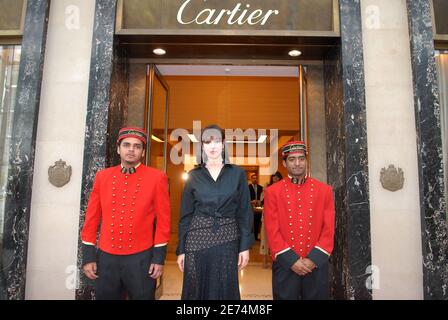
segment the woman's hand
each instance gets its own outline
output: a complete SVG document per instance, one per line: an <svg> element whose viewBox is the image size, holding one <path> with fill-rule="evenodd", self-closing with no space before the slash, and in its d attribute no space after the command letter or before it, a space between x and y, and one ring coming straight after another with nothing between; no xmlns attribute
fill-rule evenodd
<svg viewBox="0 0 448 320"><path fill-rule="evenodd" d="M185 254L180 254L177 259L177 263L179 268L181 272L184 272L184 266Z"/></svg>
<svg viewBox="0 0 448 320"><path fill-rule="evenodd" d="M245 251L239 253L238 268L239 271L246 267L249 261L249 250L245 250Z"/></svg>

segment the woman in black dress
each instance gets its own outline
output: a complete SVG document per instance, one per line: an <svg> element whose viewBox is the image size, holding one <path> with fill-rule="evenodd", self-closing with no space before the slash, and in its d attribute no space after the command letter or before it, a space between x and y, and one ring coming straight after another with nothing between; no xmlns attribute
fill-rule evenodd
<svg viewBox="0 0 448 320"><path fill-rule="evenodd" d="M182 300L236 300L240 299L238 279L238 271L244 268L249 260L249 250L255 240L252 230L253 216L245 171L240 168L225 161L226 157L224 134L223 130L216 125L205 127L201 135L201 154L198 158L199 166L189 172L189 176L183 192L179 228L179 244L177 250L179 268L184 274L182 294Z"/></svg>

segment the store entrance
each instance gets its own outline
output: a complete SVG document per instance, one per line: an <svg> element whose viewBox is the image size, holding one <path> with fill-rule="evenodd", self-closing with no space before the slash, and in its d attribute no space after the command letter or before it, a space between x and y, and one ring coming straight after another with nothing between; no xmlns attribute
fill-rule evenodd
<svg viewBox="0 0 448 320"><path fill-rule="evenodd" d="M179 299L182 285L182 274L177 267L175 251L178 243L178 227L182 193L188 173L195 165L195 154L201 128L214 123L229 130L232 137L227 139L232 162L246 170L248 189L252 173L257 175L259 185L265 188L270 182L270 176L277 171L286 176L278 151L281 146L292 139L303 139L308 143L310 152L310 174L323 182L327 182L325 110L324 63L326 55L338 45L338 37L249 36L137 35L121 34L118 38L119 48L117 52L122 61L126 61L126 74L128 87L126 125L146 128L151 139L150 151L147 157L152 165L167 172L171 204L171 239L168 246L166 270L158 294L166 299ZM262 222L257 224L259 239L251 249L249 266L241 272L240 285L242 299L272 299L271 276L271 261ZM261 194L260 202L254 202L254 214L260 217L263 210Z"/></svg>
<svg viewBox="0 0 448 320"><path fill-rule="evenodd" d="M286 176L278 151L283 144L293 139L307 139L311 150L319 152L318 158L312 153L310 159L312 174L316 173L322 180L326 181L325 152L325 134L323 83L323 63L312 63L306 66L214 64L158 64L136 63L129 64L129 93L127 125L146 127L151 138L149 158L151 165L166 171L169 179L172 216L172 236L168 248L167 265L170 270L164 277L163 296L169 295L175 285L181 286L181 279L169 280L177 271L175 250L178 242L178 226L182 193L188 173L196 164L195 154L201 128L213 123L229 130L228 145L231 161L245 169L249 186L253 174L257 175L259 185L265 188L270 184L271 175L277 171ZM266 292L270 292L270 273L271 261L262 222L258 228L258 239L250 251L250 267L258 271L245 274L257 274L265 280ZM254 207L254 218L263 211L263 194Z"/></svg>
<svg viewBox="0 0 448 320"><path fill-rule="evenodd" d="M285 177L286 173L278 154L278 150L283 144L292 139L308 139L307 131L306 106L301 104L307 101L300 97L305 94L305 76L299 76L305 69L293 66L238 66L208 65L147 65L145 86L150 90L140 91L147 92L143 108L138 108L131 97L128 113L128 125L143 126L147 129L151 141L147 159L149 164L165 171L169 177L173 225L173 239L170 243L168 259L175 260L174 252L177 241L177 224L179 217L181 195L188 172L196 165L195 152L201 128L211 124L217 124L228 131L227 144L231 162L244 168L247 174L247 180L250 185L252 174L257 176L259 186L265 188L269 185L271 175L278 171ZM265 236L261 231L261 225L257 219L262 211L263 193L253 200L259 200L254 207L256 225L254 230L259 240L252 250L251 261L268 264ZM137 77L133 74L145 66L135 66L131 70L131 77ZM139 90L134 82L130 87L131 93ZM165 105L168 97L168 109Z"/></svg>

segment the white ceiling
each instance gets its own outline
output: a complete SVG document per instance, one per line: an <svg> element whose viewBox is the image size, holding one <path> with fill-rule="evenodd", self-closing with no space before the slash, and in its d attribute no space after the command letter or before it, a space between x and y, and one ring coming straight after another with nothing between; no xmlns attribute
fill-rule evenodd
<svg viewBox="0 0 448 320"><path fill-rule="evenodd" d="M228 65L157 65L157 67L162 74L163 75L194 76L244 76L267 77L298 77L298 66L250 66Z"/></svg>

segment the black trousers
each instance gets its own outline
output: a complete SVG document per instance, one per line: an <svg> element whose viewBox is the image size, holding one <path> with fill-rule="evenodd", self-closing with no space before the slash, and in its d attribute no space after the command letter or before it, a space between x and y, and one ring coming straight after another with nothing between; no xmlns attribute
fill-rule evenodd
<svg viewBox="0 0 448 320"><path fill-rule="evenodd" d="M152 248L142 252L130 255L113 255L99 250L97 260L97 273L98 277L95 281L95 291L96 299L101 300L120 300L127 297L133 300L155 300L155 290L156 280L150 277L148 273L152 257Z"/></svg>
<svg viewBox="0 0 448 320"><path fill-rule="evenodd" d="M312 272L304 276L300 276L298 275L290 269L286 269L277 262L275 261L272 267L272 278L273 296L274 300L326 300L329 298L328 281L328 261L322 266L313 270Z"/></svg>

